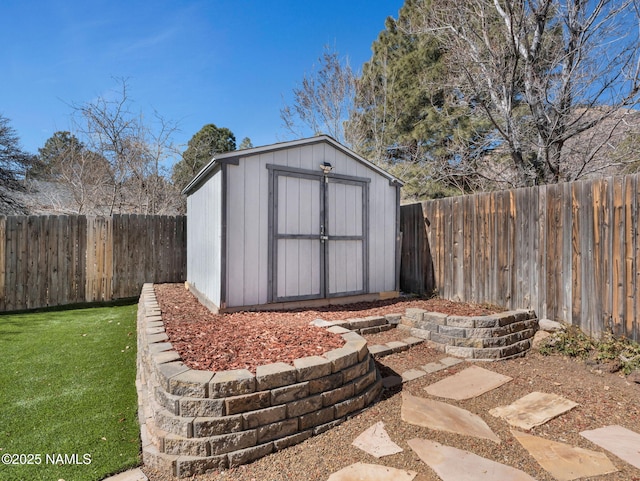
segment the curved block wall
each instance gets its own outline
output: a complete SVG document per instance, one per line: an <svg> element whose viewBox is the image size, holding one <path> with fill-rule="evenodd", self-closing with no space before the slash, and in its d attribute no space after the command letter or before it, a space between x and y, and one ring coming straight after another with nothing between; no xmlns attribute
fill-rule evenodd
<svg viewBox="0 0 640 481"><path fill-rule="evenodd" d="M353 331L343 334L346 344L323 355L296 359L293 364L275 363L258 367L255 375L245 369L216 372L193 370L182 363L179 355L168 341L152 284L144 284L138 308L138 374L137 383L144 464L167 471L176 476L184 477L214 469L225 469L248 463L270 453L301 442L342 422L350 415L365 408L377 398L383 388L380 377L364 339Z"/></svg>
<svg viewBox="0 0 640 481"><path fill-rule="evenodd" d="M413 308L408 308L398 327L409 331L412 336L427 340L429 346L455 356L471 360L501 360L524 356L531 346L531 341L538 328L538 320L533 310L518 310L483 316L462 316L450 315Z"/></svg>

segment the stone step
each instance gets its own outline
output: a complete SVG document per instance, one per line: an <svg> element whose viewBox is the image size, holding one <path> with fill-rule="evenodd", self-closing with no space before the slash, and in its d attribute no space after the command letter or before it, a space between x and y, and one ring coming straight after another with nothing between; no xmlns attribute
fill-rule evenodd
<svg viewBox="0 0 640 481"><path fill-rule="evenodd" d="M371 345L367 347L371 355L375 358L379 358L388 355L408 350L412 347L424 342L424 340L416 337L409 337L399 341L390 341L385 344Z"/></svg>
<svg viewBox="0 0 640 481"><path fill-rule="evenodd" d="M390 324L386 324L384 325L377 326L362 328L355 331L362 335L373 334L377 333L384 332L395 328L397 326Z"/></svg>
<svg viewBox="0 0 640 481"><path fill-rule="evenodd" d="M346 319L344 323L340 324L341 326L351 330L359 330L364 328L368 328L387 325L388 323L387 319L383 316L370 316L363 318L356 318Z"/></svg>
<svg viewBox="0 0 640 481"><path fill-rule="evenodd" d="M388 346L383 344L384 345L372 345L368 347L370 354L375 358L377 358L385 356L393 353L393 349L392 348Z"/></svg>
<svg viewBox="0 0 640 481"><path fill-rule="evenodd" d="M310 325L327 328L328 331L337 334L344 334L351 330L361 335L368 334L373 334L393 329L400 324L403 314L397 313L393 313L382 316L370 316L362 318L351 318L343 320L327 321L320 318L310 322Z"/></svg>

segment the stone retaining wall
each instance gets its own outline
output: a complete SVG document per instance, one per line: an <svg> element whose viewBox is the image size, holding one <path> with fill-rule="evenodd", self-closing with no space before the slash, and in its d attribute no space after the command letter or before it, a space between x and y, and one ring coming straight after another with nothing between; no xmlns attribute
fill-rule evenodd
<svg viewBox="0 0 640 481"><path fill-rule="evenodd" d="M411 335L427 340L430 346L454 356L465 358L471 360L497 360L523 356L531 346L531 341L538 327L538 322L535 312L531 310L519 310L484 316L462 316L448 315L415 308L408 308L397 327L409 331Z"/></svg>
<svg viewBox="0 0 640 481"><path fill-rule="evenodd" d="M255 375L245 369L216 372L192 370L182 363L179 355L172 347L165 332L160 310L151 284L145 284L142 290L138 310L138 374L137 383L144 464L167 471L178 477L184 477L214 469L225 469L248 463L270 453L301 442L342 422L349 416L371 404L382 391L381 379L363 338L354 332L343 333L346 344L323 355L296 359L292 365L277 363L258 367Z"/></svg>

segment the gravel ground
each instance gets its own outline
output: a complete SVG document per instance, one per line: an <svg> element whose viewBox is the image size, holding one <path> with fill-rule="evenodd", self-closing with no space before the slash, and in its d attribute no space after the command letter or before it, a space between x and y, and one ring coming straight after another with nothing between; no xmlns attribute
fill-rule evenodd
<svg viewBox="0 0 640 481"><path fill-rule="evenodd" d="M420 378L385 392L377 403L331 430L297 445L263 458L249 465L221 472L215 472L190 478L205 481L286 481L324 481L334 472L355 462L379 464L417 471L416 481L438 481L438 476L412 452L406 441L416 437L433 440L444 444L471 451L478 455L521 469L540 481L554 481L510 434L510 426L504 421L488 414L489 409L508 404L533 391L556 393L580 404L577 408L532 430L531 434L597 451L603 451L579 435L580 431L618 424L636 432L640 432L640 385L629 381L619 373L610 373L602 366L588 365L581 361L557 355L543 356L533 349L525 358L491 363L482 363L481 367L512 377L513 381L471 400L448 402L480 415L503 441L499 445L487 440L436 431L407 424L400 419L401 391L423 397L431 397L423 390L426 386L465 368L466 363ZM352 446L352 440L377 421L383 421L391 439L405 450L401 453L378 459ZM379 367L385 372L394 371L398 373L441 359L445 355L422 344L405 352L385 357L379 360ZM588 479L596 481L640 481L640 470L607 453L620 472ZM364 337L374 344L406 337L406 333L399 330ZM177 478L143 467L150 481L172 481Z"/></svg>

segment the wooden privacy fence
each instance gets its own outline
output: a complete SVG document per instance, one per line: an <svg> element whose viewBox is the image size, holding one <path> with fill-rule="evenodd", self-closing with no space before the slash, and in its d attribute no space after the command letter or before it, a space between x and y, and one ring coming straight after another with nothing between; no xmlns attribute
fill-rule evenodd
<svg viewBox="0 0 640 481"><path fill-rule="evenodd" d="M110 217L60 216L16 216L0 217L0 311L10 311L98 301L108 301L138 296L143 282L183 282L186 277L186 216L115 215Z"/></svg>
<svg viewBox="0 0 640 481"><path fill-rule="evenodd" d="M465 301L494 303L511 308L534 308L539 316L562 321L579 326L583 331L596 335L609 330L640 342L640 240L638 230L638 217L640 213L639 174L627 176L528 188L427 201L422 203L424 219L415 220L425 227L433 262L436 289L442 297ZM402 206L404 212L414 207Z"/></svg>

